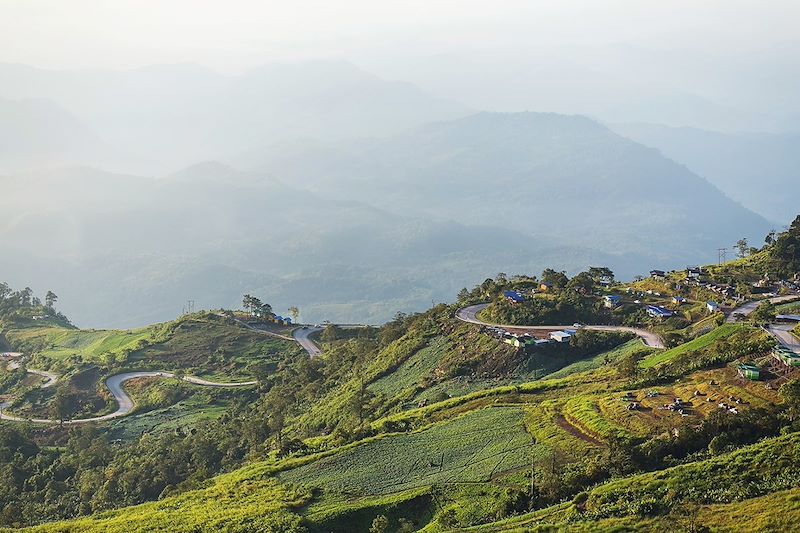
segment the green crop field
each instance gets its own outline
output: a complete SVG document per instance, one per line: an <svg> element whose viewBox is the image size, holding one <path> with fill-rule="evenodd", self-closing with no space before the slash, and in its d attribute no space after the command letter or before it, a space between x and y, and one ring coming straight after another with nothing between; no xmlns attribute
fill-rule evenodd
<svg viewBox="0 0 800 533"><path fill-rule="evenodd" d="M326 492L336 492L350 496L365 496L386 494L434 484L462 483L488 481L495 474L530 463L531 455L535 450L531 436L524 430L522 409L514 407L497 407L479 410L421 431L400 435L391 435L376 439L283 473L278 476L281 481L324 488Z"/></svg>
<svg viewBox="0 0 800 533"><path fill-rule="evenodd" d="M670 360L675 357L686 353L704 348L719 340L730 336L748 327L748 326L740 324L724 324L710 332L691 341L671 349L655 353L647 357L640 362L641 368L649 368Z"/></svg>
<svg viewBox="0 0 800 533"><path fill-rule="evenodd" d="M418 351L410 357L391 374L377 380L370 385L370 389L388 396L392 396L404 390L419 385L422 378L430 374L440 361L444 353L453 347L445 337L438 337L431 340L426 347Z"/></svg>

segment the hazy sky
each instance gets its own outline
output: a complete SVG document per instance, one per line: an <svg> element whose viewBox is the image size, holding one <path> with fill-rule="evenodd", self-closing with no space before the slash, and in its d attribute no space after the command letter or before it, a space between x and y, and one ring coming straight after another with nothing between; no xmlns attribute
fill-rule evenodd
<svg viewBox="0 0 800 533"><path fill-rule="evenodd" d="M632 0L541 1L527 0L410 0L394 1L366 0L216 1L205 0L0 0L0 60L54 68L97 67L133 67L157 63L192 62L232 72L270 61L317 57L339 57L374 65L387 58L520 46L566 46L608 43L631 43L647 47L669 49L698 46L719 50L742 47L757 49L795 39L800 1L675 0L666 1Z"/></svg>

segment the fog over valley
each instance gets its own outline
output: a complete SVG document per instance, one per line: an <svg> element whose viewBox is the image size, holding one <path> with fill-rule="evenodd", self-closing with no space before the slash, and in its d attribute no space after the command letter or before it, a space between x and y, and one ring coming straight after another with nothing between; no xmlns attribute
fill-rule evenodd
<svg viewBox="0 0 800 533"><path fill-rule="evenodd" d="M107 50L89 50L94 34L70 34L64 46L85 51L80 62L23 39L0 56L0 205L4 280L61 294L63 307L81 326L130 327L173 317L189 299L208 309L235 305L244 291L265 294L278 307L301 306L304 319L381 323L399 311L417 311L497 272L530 273L552 266L572 273L596 264L608 265L622 278L716 258L717 250L746 237L753 245L790 222L800 202L796 185L800 105L796 102L798 45L782 38L782 26L758 43L721 47L731 36L701 19L685 43L672 19L661 21L662 40L626 28L612 37L607 28L588 37L575 29L560 40L544 31L535 39L512 21L531 10L518 4L482 26L476 5L468 5L453 23L459 30L450 42L435 42L436 26L419 31L425 45L410 45L406 15L370 10L387 31L379 49L362 46L357 36L329 48L310 39L301 55L257 48L237 57L240 36L228 34L236 62L226 63L210 50L192 50L171 38L159 21L145 32L168 52L166 63L141 52L143 48L113 41ZM211 21L204 6L185 30L188 43ZM731 32L742 22L739 14L721 8L713 13L729 18ZM649 25L653 21L635 10L619 16ZM113 21L121 30L140 26L138 17ZM485 33L482 48L469 43L469 36L480 27ZM245 35L254 30L244 19L235 18ZM607 14L591 9L586 15L604 21ZM558 21L569 12L547 9ZM501 28L519 37L510 45Z"/></svg>

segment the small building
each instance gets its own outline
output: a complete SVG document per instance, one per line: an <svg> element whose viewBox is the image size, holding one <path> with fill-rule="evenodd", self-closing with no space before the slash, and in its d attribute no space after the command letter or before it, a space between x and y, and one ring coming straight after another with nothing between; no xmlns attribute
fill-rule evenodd
<svg viewBox="0 0 800 533"><path fill-rule="evenodd" d="M685 303L685 298L678 296L673 296L672 301L672 303L680 305L681 304Z"/></svg>
<svg viewBox="0 0 800 533"><path fill-rule="evenodd" d="M520 336L510 336L504 338L504 342L513 346L517 348L522 348L530 346L534 346L536 339L528 335L522 335Z"/></svg>
<svg viewBox="0 0 800 533"><path fill-rule="evenodd" d="M659 270L651 270L650 273L650 277L654 279L663 279L667 276L666 275L665 271Z"/></svg>
<svg viewBox="0 0 800 533"><path fill-rule="evenodd" d="M710 313L714 313L719 312L720 308L720 307L717 303L712 301L708 301L706 304L707 309Z"/></svg>
<svg viewBox="0 0 800 533"><path fill-rule="evenodd" d="M554 331L549 334L550 339L560 343L569 343L573 335L565 331Z"/></svg>
<svg viewBox="0 0 800 533"><path fill-rule="evenodd" d="M773 357L786 366L793 367L800 367L800 356L788 348L782 345L774 347L772 353Z"/></svg>
<svg viewBox="0 0 800 533"><path fill-rule="evenodd" d="M658 318L664 319L673 316L673 312L667 309L660 306L652 305L647 305L646 310L647 314L653 317Z"/></svg>
<svg viewBox="0 0 800 533"><path fill-rule="evenodd" d="M616 295L608 295L604 297L604 306L607 308L612 308L617 307L620 303L620 297Z"/></svg>
<svg viewBox="0 0 800 533"><path fill-rule="evenodd" d="M503 293L503 297L508 301L515 303L520 303L524 301L524 297L518 291L510 290L505 290Z"/></svg>
<svg viewBox="0 0 800 533"><path fill-rule="evenodd" d="M539 286L539 290L543 292L547 292L551 290L552 290L552 283L542 282Z"/></svg>
<svg viewBox="0 0 800 533"><path fill-rule="evenodd" d="M703 270L699 267L687 267L686 272L686 277L688 278L695 279L699 279L703 274Z"/></svg>
<svg viewBox="0 0 800 533"><path fill-rule="evenodd" d="M760 369L756 365L749 363L745 363L738 365L737 370L740 377L751 380L760 380Z"/></svg>

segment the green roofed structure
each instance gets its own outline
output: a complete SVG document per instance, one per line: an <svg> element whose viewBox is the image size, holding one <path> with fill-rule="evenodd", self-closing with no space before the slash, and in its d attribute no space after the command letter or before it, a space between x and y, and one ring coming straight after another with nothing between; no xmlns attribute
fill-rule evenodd
<svg viewBox="0 0 800 533"><path fill-rule="evenodd" d="M796 367L800 367L800 355L787 348L783 346L778 346L773 348L772 355L778 360L782 363L787 366Z"/></svg>
<svg viewBox="0 0 800 533"><path fill-rule="evenodd" d="M533 337L527 336L521 336L519 337L508 337L504 338L504 342L518 348L522 348L530 346L535 346L537 340Z"/></svg>
<svg viewBox="0 0 800 533"><path fill-rule="evenodd" d="M760 380L760 371L759 367L751 363L744 363L737 366L738 374L742 377L751 380Z"/></svg>

